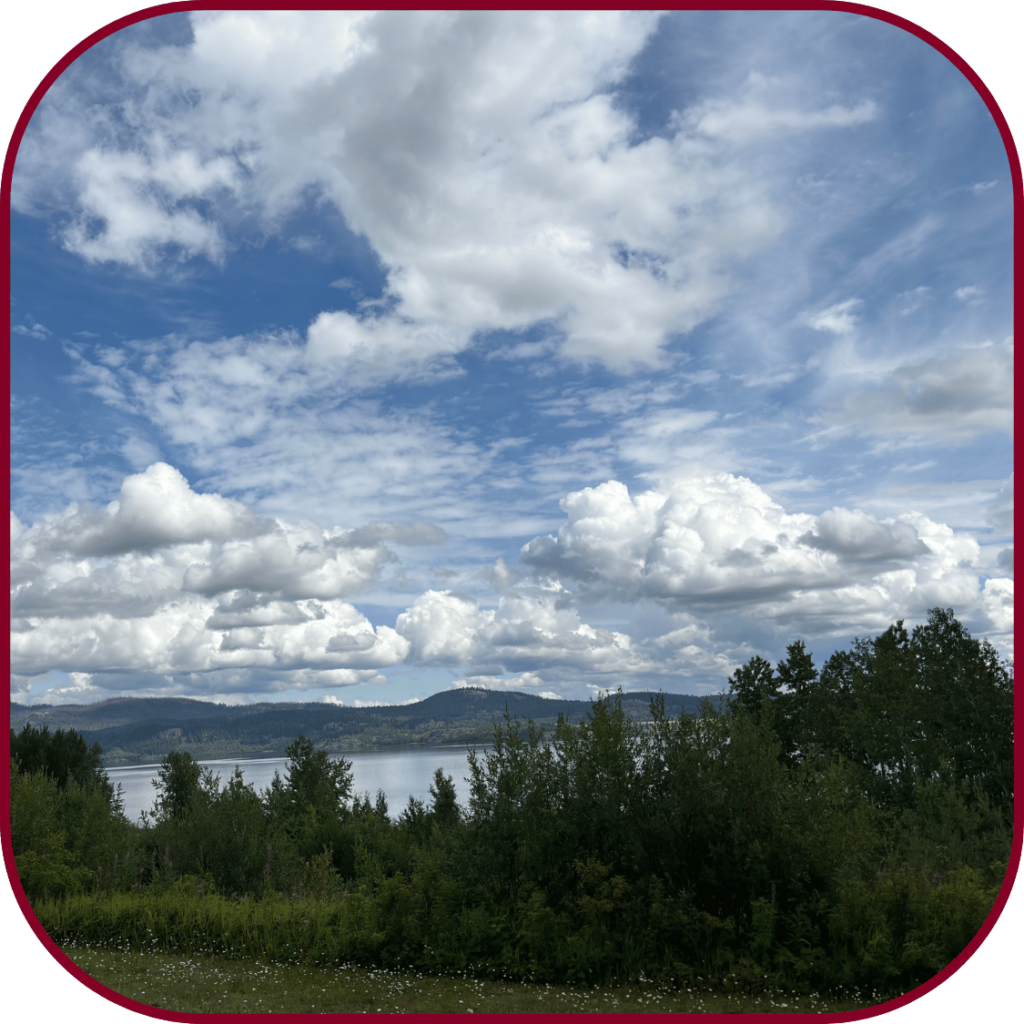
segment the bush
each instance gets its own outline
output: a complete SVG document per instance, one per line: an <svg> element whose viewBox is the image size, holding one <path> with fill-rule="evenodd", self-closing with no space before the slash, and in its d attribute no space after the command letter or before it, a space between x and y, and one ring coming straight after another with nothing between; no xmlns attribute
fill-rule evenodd
<svg viewBox="0 0 1024 1024"><path fill-rule="evenodd" d="M67 850L62 833L51 833L41 839L36 849L26 850L15 857L19 877L27 897L33 901L50 898L55 899L69 894L82 892L92 877L92 872L87 868L77 865L77 855Z"/></svg>

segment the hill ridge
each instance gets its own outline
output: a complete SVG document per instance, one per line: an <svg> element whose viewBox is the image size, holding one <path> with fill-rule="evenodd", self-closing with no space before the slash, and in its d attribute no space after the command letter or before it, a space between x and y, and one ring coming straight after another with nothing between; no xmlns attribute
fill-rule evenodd
<svg viewBox="0 0 1024 1024"><path fill-rule="evenodd" d="M100 743L108 766L158 759L172 750L188 749L197 758L281 756L287 743L301 733L331 752L381 747L451 743L484 744L491 738L494 721L508 711L513 717L552 727L560 714L575 721L584 718L594 704L591 700L549 698L516 690L490 690L479 686L444 690L412 703L358 707L316 702L262 702L231 706L187 697L115 697L89 705L26 705L11 701L11 726L17 732L28 722L37 727L70 728L82 734L88 743ZM666 714L697 713L700 696L645 690L620 692L625 713L639 720L648 720L651 697L664 693Z"/></svg>

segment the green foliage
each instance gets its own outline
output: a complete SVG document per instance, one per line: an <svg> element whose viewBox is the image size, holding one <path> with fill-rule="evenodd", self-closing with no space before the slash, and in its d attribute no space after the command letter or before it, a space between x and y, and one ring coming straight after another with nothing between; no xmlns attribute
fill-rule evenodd
<svg viewBox="0 0 1024 1024"><path fill-rule="evenodd" d="M202 861L195 865L195 870L210 872L225 891L238 893L258 892L271 883L274 857L268 821L261 798L252 785L246 783L237 767L226 786L220 788L206 805L197 825L205 832Z"/></svg>
<svg viewBox="0 0 1024 1024"><path fill-rule="evenodd" d="M356 811L359 801L355 801L351 810L346 804L352 794L351 763L344 759L331 759L325 750L316 748L307 737L300 735L286 747L289 760L284 781L276 773L263 801L266 840L272 847L272 867L266 874L267 884L287 885L294 882L302 863L320 854L325 847L335 850L334 862L337 869L351 870L354 851L353 834L345 825Z"/></svg>
<svg viewBox="0 0 1024 1024"><path fill-rule="evenodd" d="M352 793L351 762L344 759L332 760L324 749L315 749L313 742L301 734L286 747L286 755L289 759L284 782L276 774L267 796L267 808L271 817L291 831L315 828L315 822L328 823L337 820L346 813L346 804Z"/></svg>
<svg viewBox="0 0 1024 1024"><path fill-rule="evenodd" d="M774 675L767 661L756 656L730 679L730 708L735 715L744 712L758 720L767 715L780 741L780 756L790 768L806 757L817 762L844 760L859 766L861 786L874 804L896 808L913 807L919 782L943 778L977 787L970 791L987 797L992 805L1006 809L1008 824L1012 818L1013 776L1013 675L989 643L972 638L950 609L935 609L909 634L901 620L875 638L855 639L852 650L836 652L818 674L802 642L792 643Z"/></svg>
<svg viewBox="0 0 1024 1024"><path fill-rule="evenodd" d="M82 736L72 729L58 729L51 736L48 726L38 729L27 722L18 734L11 730L12 775L15 771L25 774L41 773L54 780L60 789L65 789L70 781L81 786L95 786L103 792L108 802L114 803L114 791L103 767L102 750L98 744L88 746Z"/></svg>
<svg viewBox="0 0 1024 1024"><path fill-rule="evenodd" d="M25 851L36 848L50 834L62 832L61 797L55 781L40 771L33 773L19 773L16 769L16 763L12 761L11 772L11 838L13 851L16 856Z"/></svg>
<svg viewBox="0 0 1024 1024"><path fill-rule="evenodd" d="M68 894L82 892L92 875L88 868L77 865L78 856L67 848L64 836L60 833L50 833L42 838L35 849L27 850L15 857L18 874L26 894L32 900L61 897Z"/></svg>
<svg viewBox="0 0 1024 1024"><path fill-rule="evenodd" d="M438 768L435 772L430 788L431 802L430 813L433 821L442 828L449 828L458 825L460 816L454 782L451 776L445 776L442 769Z"/></svg>
<svg viewBox="0 0 1024 1024"><path fill-rule="evenodd" d="M775 726L781 742L783 758L789 767L795 767L809 747L812 739L808 726L813 691L818 679L812 656L806 649L803 641L796 641L787 647L787 657L776 666L776 674L780 690L775 719Z"/></svg>
<svg viewBox="0 0 1024 1024"><path fill-rule="evenodd" d="M927 622L908 633L900 621L875 639L858 639L843 664L848 697L841 723L851 741L850 757L861 766L865 788L876 803L899 808L913 807L920 781L944 778L960 783L977 784L977 792L1011 813L1013 788L1013 676L988 643L974 640L948 609L932 609Z"/></svg>
<svg viewBox="0 0 1024 1024"><path fill-rule="evenodd" d="M828 925L832 961L831 972L847 983L873 977L909 987L938 971L958 955L980 930L997 897L998 887L986 887L975 870L966 864L946 873L916 874L904 869L881 873L871 884L849 888L830 911Z"/></svg>
<svg viewBox="0 0 1024 1024"><path fill-rule="evenodd" d="M515 899L523 876L544 879L550 868L558 869L562 860L548 848L560 830L552 800L554 754L532 722L527 723L526 729L506 711L503 723L495 723L492 749L480 760L473 749L468 756L471 784L469 829L472 852L466 863L468 881L483 885L506 898Z"/></svg>
<svg viewBox="0 0 1024 1024"><path fill-rule="evenodd" d="M173 751L164 756L156 777L152 783L157 793L152 815L155 820L175 822L183 820L203 794L212 788L212 774L209 769L204 769L189 752Z"/></svg>
<svg viewBox="0 0 1024 1024"><path fill-rule="evenodd" d="M287 746L286 755L291 759L287 771L287 792L293 804L300 806L310 806L325 815L338 815L344 811L345 803L351 795L352 781L351 762L341 759L331 760L325 750L315 750L313 743L301 734Z"/></svg>
<svg viewBox="0 0 1024 1024"><path fill-rule="evenodd" d="M140 863L138 831L124 817L118 806L111 806L106 790L92 783L82 786L70 778L62 788L55 777L40 772L29 774L11 771L11 839L20 874L30 896L43 891L75 891L91 879L97 884L113 884L111 866L116 857L122 865L135 851L136 863ZM117 885L128 885L128 880L122 869L117 874Z"/></svg>
<svg viewBox="0 0 1024 1024"><path fill-rule="evenodd" d="M771 663L756 655L748 664L739 668L729 680L729 692L732 696L732 707L745 711L756 718L760 718L764 709L771 700L777 696L781 682L774 676Z"/></svg>

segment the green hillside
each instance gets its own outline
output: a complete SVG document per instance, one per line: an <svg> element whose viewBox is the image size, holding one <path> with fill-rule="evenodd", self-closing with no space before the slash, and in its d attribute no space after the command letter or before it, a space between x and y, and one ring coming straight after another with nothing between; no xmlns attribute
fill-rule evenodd
<svg viewBox="0 0 1024 1024"><path fill-rule="evenodd" d="M263 703L231 706L184 698L115 698L90 705L11 705L11 727L17 732L26 724L76 730L90 743L100 743L108 767L161 759L168 751L186 749L199 759L241 756L283 756L285 746L297 735L305 734L318 746L333 752L390 746L453 743L485 743L491 739L494 721L506 713L553 728L560 714L571 721L584 720L591 707L590 701L550 699L527 693L467 688L443 691L413 704L355 708L319 703ZM626 715L638 721L650 720L651 691L622 694L622 705ZM694 695L664 694L667 714L696 713L700 698Z"/></svg>

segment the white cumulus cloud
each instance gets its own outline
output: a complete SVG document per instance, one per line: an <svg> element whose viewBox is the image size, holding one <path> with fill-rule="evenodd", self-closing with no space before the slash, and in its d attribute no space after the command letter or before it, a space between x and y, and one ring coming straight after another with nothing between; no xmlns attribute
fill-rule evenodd
<svg viewBox="0 0 1024 1024"><path fill-rule="evenodd" d="M159 463L124 480L118 499L100 511L69 510L27 527L11 513L12 673L23 679L57 670L90 674L90 687L113 674L141 676L194 674L216 677L229 669L249 673L247 685L255 690L382 681L377 670L404 661L411 644L390 626L374 626L345 599L374 583L381 565L395 557L385 543L437 543L444 535L431 524L374 522L360 529L324 529L315 523L257 519L245 504L213 494L196 493L174 467Z"/></svg>
<svg viewBox="0 0 1024 1024"><path fill-rule="evenodd" d="M879 520L865 511L835 508L818 515L788 513L751 480L727 474L678 480L669 491L647 491L631 496L624 484L614 480L568 495L561 503L567 519L556 535L537 537L522 548L521 560L539 576L574 586L581 600L655 601L670 610L696 610L703 614L731 608L787 629L795 623L809 632L850 630L923 613L933 606L953 606L965 619L981 610L980 548L976 540L918 513L908 512L894 519Z"/></svg>

